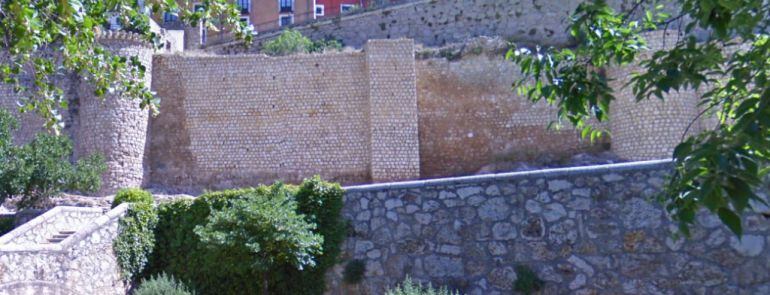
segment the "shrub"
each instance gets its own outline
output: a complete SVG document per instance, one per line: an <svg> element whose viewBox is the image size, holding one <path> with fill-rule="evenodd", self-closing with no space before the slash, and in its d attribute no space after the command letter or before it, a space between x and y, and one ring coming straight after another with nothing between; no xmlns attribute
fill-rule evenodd
<svg viewBox="0 0 770 295"><path fill-rule="evenodd" d="M317 256L316 265L301 271L289 266L284 266L272 284L276 286L278 290L282 290L289 294L301 295L306 294L321 294L325 288L325 272L337 263L342 244L346 236L347 224L340 214L343 206L343 198L344 192L339 185L325 182L319 177L315 176L304 181L296 190L295 198L298 204L298 211L305 216L307 221L317 225L314 232L323 236L322 254Z"/></svg>
<svg viewBox="0 0 770 295"><path fill-rule="evenodd" d="M123 203L138 203L153 204L154 202L153 196L150 192L137 188L125 188L119 190L116 194L112 203L112 209Z"/></svg>
<svg viewBox="0 0 770 295"><path fill-rule="evenodd" d="M528 267L524 265L515 265L515 271L517 275L517 278L513 285L513 289L518 292L525 294L531 294L538 291L543 287L544 283L541 279L537 277L536 273Z"/></svg>
<svg viewBox="0 0 770 295"><path fill-rule="evenodd" d="M149 259L155 246L155 237L154 230L158 221L158 217L152 203L140 202L135 203L131 203L129 209L119 222L119 234L113 242L113 248L124 279L126 282L132 282L136 280L148 264Z"/></svg>
<svg viewBox="0 0 770 295"><path fill-rule="evenodd" d="M101 185L101 174L105 172L107 168L101 155L93 155L80 159L74 166L69 160L72 156L72 142L65 136L56 136L44 133L38 134L30 143L20 146L15 146L12 142L12 133L18 125L12 115L8 111L0 110L0 203L13 196L21 196L17 205L20 209L46 206L51 197L65 190L88 192L97 191Z"/></svg>
<svg viewBox="0 0 770 295"><path fill-rule="evenodd" d="M315 41L315 42L304 36L298 31L291 29L286 29L278 37L265 43L262 48L262 52L271 56L282 56L300 53L323 52L329 50L339 50L342 48L342 44L338 41L334 40L325 40Z"/></svg>
<svg viewBox="0 0 770 295"><path fill-rule="evenodd" d="M139 286L133 293L135 295L192 295L193 293L182 283L178 281L172 276L166 275L164 272L158 275L145 280L143 279Z"/></svg>
<svg viewBox="0 0 770 295"><path fill-rule="evenodd" d="M345 267L343 271L343 279L345 283L352 284L357 284L361 282L365 273L366 269L366 263L362 260L355 259L348 262Z"/></svg>
<svg viewBox="0 0 770 295"><path fill-rule="evenodd" d="M15 221L13 217L4 217L0 218L0 236L1 236L11 231L15 228L14 225L14 221Z"/></svg>
<svg viewBox="0 0 770 295"><path fill-rule="evenodd" d="M438 288L440 289L433 288L431 284L424 286L418 283L413 282L408 275L405 280L399 285L395 288L387 291L385 295L455 295L460 293L450 292L446 287Z"/></svg>
<svg viewBox="0 0 770 295"><path fill-rule="evenodd" d="M306 222L304 215L297 213L297 204L289 192L280 182L270 188L267 194L252 193L241 199L234 200L231 207L212 211L205 226L196 226L195 232L206 246L221 249L228 253L228 258L249 263L253 272L258 274L262 279L263 294L268 295L269 276L272 269L277 266L286 265L302 270L305 266L315 266L315 255L320 254L323 237L314 233L315 224Z"/></svg>
<svg viewBox="0 0 770 295"><path fill-rule="evenodd" d="M159 222L155 230L156 240L156 247L145 275L163 272L169 273L190 284L199 294L259 294L262 290L262 282L254 279L257 274L252 266L253 260L247 260L239 256L232 255L232 249L203 242L195 232L196 227L206 227L212 212L227 212L242 200L260 197L268 197L276 186L259 186L261 187L205 193L194 200L179 200L160 204L158 208ZM290 263L274 266L269 279L270 294L323 294L325 287L323 278L327 269L336 263L345 232L344 223L340 216L343 192L339 185L323 182L317 177L305 181L301 186L281 185L291 200L296 203L296 215L302 215L307 223L316 225L312 231L323 236L322 255L314 255L316 265L299 270Z"/></svg>

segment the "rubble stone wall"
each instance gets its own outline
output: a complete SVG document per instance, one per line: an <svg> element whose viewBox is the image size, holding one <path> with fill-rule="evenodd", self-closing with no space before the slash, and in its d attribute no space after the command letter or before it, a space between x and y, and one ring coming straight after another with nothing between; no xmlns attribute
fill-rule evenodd
<svg viewBox="0 0 770 295"><path fill-rule="evenodd" d="M428 46L438 46L450 43L462 42L473 37L482 36L496 36L525 43L562 46L570 44L570 37L567 30L569 16L582 1L576 0L536 0L532 1L468 0L422 0L376 10L337 17L294 27L299 31L314 40L333 39L339 40L345 45L361 49L369 39L384 39L407 38L414 39L416 43ZM260 44L266 41L277 37L281 31L263 33L255 36L255 46L246 49L240 42L234 42L210 46L207 51L228 54L259 50ZM630 7L635 2L626 0L614 0L608 2L615 8Z"/></svg>
<svg viewBox="0 0 770 295"><path fill-rule="evenodd" d="M428 281L458 289L465 294L509 294L517 277L515 265L524 265L532 269L545 282L543 294L585 294L606 293L629 294L683 293L764 294L770 292L770 221L759 214L745 216L745 236L740 240L730 233L713 214L700 214L690 239L674 239L675 226L655 200L671 168L669 161L654 161L589 167L571 168L352 187L346 188L344 216L351 221L354 232L343 245L344 260L359 259L366 263L365 277L360 286L349 286L341 283L342 263L330 275L331 294L379 294L408 275L419 281Z"/></svg>
<svg viewBox="0 0 770 295"><path fill-rule="evenodd" d="M112 247L112 243L118 233L119 219L125 214L129 204L122 204L107 213L103 214L77 229L75 233L61 242L52 244L27 242L20 244L6 241L6 235L0 245L0 294L113 294L118 295L126 294L126 289ZM88 211L91 208L77 208L77 210ZM59 223L64 224L67 220L61 218ZM68 212L59 210L56 215ZM25 230L24 228L18 228L14 231ZM35 227L26 230L36 231Z"/></svg>
<svg viewBox="0 0 770 295"><path fill-rule="evenodd" d="M104 213L100 208L57 207L41 215L29 222L21 225L13 231L3 236L3 240L9 239L7 244L14 245L19 245L45 243L50 238L61 231L75 231Z"/></svg>

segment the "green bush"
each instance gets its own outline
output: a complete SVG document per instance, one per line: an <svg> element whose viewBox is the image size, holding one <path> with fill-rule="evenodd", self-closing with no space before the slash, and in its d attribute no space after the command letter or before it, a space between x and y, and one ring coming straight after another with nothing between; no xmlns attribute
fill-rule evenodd
<svg viewBox="0 0 770 295"><path fill-rule="evenodd" d="M281 56L301 53L324 52L324 51L339 50L342 48L342 44L336 40L325 40L315 41L315 42L304 36L298 31L291 29L286 29L276 38L265 42L262 48L262 52L271 56Z"/></svg>
<svg viewBox="0 0 770 295"><path fill-rule="evenodd" d="M194 294L184 284L177 280L172 276L166 275L165 272L147 279L143 279L139 286L133 293L133 295L190 295Z"/></svg>
<svg viewBox="0 0 770 295"><path fill-rule="evenodd" d="M154 203L154 199L151 193L147 191L137 188L125 188L119 190L116 194L112 203L112 209L123 203L139 203L152 204Z"/></svg>
<svg viewBox="0 0 770 295"><path fill-rule="evenodd" d="M517 278L513 285L513 289L518 292L525 294L531 294L540 290L543 286L545 282L538 278L536 273L528 267L524 265L515 265L515 271L517 275Z"/></svg>
<svg viewBox="0 0 770 295"><path fill-rule="evenodd" d="M140 202L135 203L131 203L126 215L121 218L119 222L119 234L113 242L113 249L122 272L123 277L125 281L130 282L135 281L145 268L155 247L155 237L154 230L158 221L158 217L152 203Z"/></svg>
<svg viewBox="0 0 770 295"><path fill-rule="evenodd" d="M261 292L261 281L255 279L256 274L252 266L252 261L234 255L229 247L212 247L210 243L203 243L201 239L195 232L196 227L205 227L213 212L222 212L244 199L269 196L274 186L261 186L257 188L252 188L205 193L194 200L179 200L160 204L158 208L159 222L155 232L157 241L148 270L144 275L166 272L190 284L199 294L257 294ZM299 270L290 264L274 266L269 283L271 294L322 294L325 288L323 277L327 269L336 263L345 234L345 227L340 215L343 192L339 185L323 182L317 176L304 182L299 186L285 185L281 186L296 203L296 213L303 215L306 221L316 225L314 232L323 236L322 255L314 257L317 265Z"/></svg>
<svg viewBox="0 0 770 295"><path fill-rule="evenodd" d="M405 280L399 285L395 288L387 291L385 295L455 295L455 294L459 295L459 293L451 292L445 287L437 289L430 284L424 286L418 283L412 281L408 275Z"/></svg>
<svg viewBox="0 0 770 295"><path fill-rule="evenodd" d="M320 177L316 176L305 180L297 189L295 197L297 201L299 213L304 214L307 221L317 225L314 232L323 236L323 243L322 254L317 257L316 266L301 271L289 266L284 266L272 284L276 286L276 290L282 290L283 294L307 295L316 294L321 294L325 288L325 272L336 264L346 235L347 225L340 213L344 204L343 199L344 192L339 185L322 181Z"/></svg>
<svg viewBox="0 0 770 295"><path fill-rule="evenodd" d="M15 228L14 225L14 221L15 221L13 217L7 218L9 217L2 217L4 218L0 218L0 236L1 236L11 231Z"/></svg>
<svg viewBox="0 0 770 295"><path fill-rule="evenodd" d="M343 279L345 283L352 284L356 284L360 283L363 279L366 269L366 263L362 260L355 259L348 262L345 267L343 271Z"/></svg>
<svg viewBox="0 0 770 295"><path fill-rule="evenodd" d="M280 182L270 188L266 194L253 193L232 202L232 206L212 211L205 226L196 226L194 231L206 246L226 251L229 259L250 263L252 272L262 279L263 294L268 294L270 273L278 266L288 266L301 270L305 267L315 265L315 256L320 254L323 237L313 232L315 224L307 222L304 215L297 213L297 204L292 195Z"/></svg>
<svg viewBox="0 0 770 295"><path fill-rule="evenodd" d="M30 143L20 146L15 146L11 135L18 125L16 121L10 113L4 110L0 110L0 203L13 196L21 196L17 206L21 209L26 208L45 207L51 197L65 190L87 192L97 191L101 185L101 174L105 172L107 168L101 155L93 155L80 159L74 166L70 161L72 154L72 142L65 136L56 136L44 133L38 134Z"/></svg>

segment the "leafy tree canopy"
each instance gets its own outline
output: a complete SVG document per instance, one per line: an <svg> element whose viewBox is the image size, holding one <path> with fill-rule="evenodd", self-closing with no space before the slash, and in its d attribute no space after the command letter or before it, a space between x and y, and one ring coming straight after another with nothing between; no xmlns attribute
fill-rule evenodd
<svg viewBox="0 0 770 295"><path fill-rule="evenodd" d="M533 101L543 100L558 107L558 121L567 121L582 130L582 136L594 139L604 133L588 124L589 120L606 121L610 113L610 104L615 99L605 76L598 69L610 66L621 66L638 62L641 69L625 87L631 87L637 100L664 99L667 92L700 87L707 90L698 100L704 110L698 117L713 113L720 122L714 128L686 138L677 146L673 154L675 170L663 198L669 212L679 224L681 232L688 234L689 226L694 223L696 212L704 207L715 214L737 235L742 235L741 214L756 204L766 204L766 200L755 193L770 168L770 83L768 79L770 56L770 38L767 33L770 22L770 0L672 0L665 3L678 5L678 13L663 13L664 6L652 0L637 0L628 10L616 11L603 0L582 3L573 14L569 31L578 43L572 48L511 49L507 56L519 65L524 77L514 84ZM675 43L644 56L639 54L649 48L642 33L650 30L673 30L682 35ZM723 49L737 44L746 44L739 51Z"/></svg>
<svg viewBox="0 0 770 295"><path fill-rule="evenodd" d="M136 57L130 58L115 56L96 42L99 32L108 27L111 19L115 19L126 29L142 35L148 41L158 45L159 36L151 30L151 16L167 12L176 14L182 22L196 26L202 21L211 29L229 29L239 38L251 41L251 28L239 21L240 11L232 0L201 0L202 9L193 10L193 1L158 0L13 0L0 3L0 43L5 51L0 56L0 79L14 86L14 90L21 96L20 111L34 111L46 119L47 127L56 129L60 116L57 110L68 106L61 88L55 84L56 77L70 73L80 74L94 84L96 94L101 96L109 92L119 92L131 97L139 98L141 107L155 108L158 102L142 80L145 70Z"/></svg>

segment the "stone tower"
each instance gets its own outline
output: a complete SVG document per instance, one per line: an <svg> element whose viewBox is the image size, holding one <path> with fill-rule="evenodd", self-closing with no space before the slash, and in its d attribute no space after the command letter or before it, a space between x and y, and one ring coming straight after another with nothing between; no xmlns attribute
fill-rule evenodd
<svg viewBox="0 0 770 295"><path fill-rule="evenodd" d="M147 109L140 109L139 100L119 94L107 94L100 99L95 96L93 86L86 81L82 81L78 89L78 94L80 98L79 117L80 126L74 135L76 144L75 152L78 157L97 152L104 154L108 170L102 177L102 187L99 195L113 194L117 189L127 187L141 187L143 179L143 162L149 113ZM137 34L120 31L106 31L101 34L99 41L106 49L110 50L115 54L123 56L137 56L146 68L145 83L149 86L151 82L153 47Z"/></svg>

